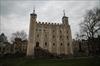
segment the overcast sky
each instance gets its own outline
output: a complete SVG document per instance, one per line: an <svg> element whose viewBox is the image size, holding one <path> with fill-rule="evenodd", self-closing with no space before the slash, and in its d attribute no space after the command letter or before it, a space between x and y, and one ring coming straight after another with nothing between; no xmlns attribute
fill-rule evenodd
<svg viewBox="0 0 100 66"><path fill-rule="evenodd" d="M97 6L98 8L100 5L100 0L91 0L93 1L87 0L87 1L85 0L81 1L83 0L74 1L76 0L66 1L45 1L47 0L41 1L30 1L32 0L28 1L20 0L21 1L17 0L0 0L0 33L2 33L2 32L10 38L12 34L13 33L17 31L21 31L22 30L26 31L27 35L29 31L30 16L30 12L31 14L35 5L35 8L37 16L37 21L44 22L58 23L62 23L61 20L63 15L63 11L65 8L66 16L69 17L69 23L71 27L72 35L73 38L75 38L75 35L78 31L79 33L79 23L81 22L86 11L93 8Z"/></svg>

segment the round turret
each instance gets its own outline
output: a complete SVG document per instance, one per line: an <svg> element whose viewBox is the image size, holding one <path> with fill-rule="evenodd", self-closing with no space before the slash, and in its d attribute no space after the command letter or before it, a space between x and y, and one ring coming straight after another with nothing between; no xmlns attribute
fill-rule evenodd
<svg viewBox="0 0 100 66"><path fill-rule="evenodd" d="M62 18L63 25L64 24L68 24L68 17L65 16L65 11L63 11L64 15Z"/></svg>

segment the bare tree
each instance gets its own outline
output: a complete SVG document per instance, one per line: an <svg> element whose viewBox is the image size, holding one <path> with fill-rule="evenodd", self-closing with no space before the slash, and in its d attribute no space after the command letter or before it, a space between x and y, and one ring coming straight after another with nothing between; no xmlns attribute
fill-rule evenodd
<svg viewBox="0 0 100 66"><path fill-rule="evenodd" d="M87 39L96 37L99 33L100 29L100 8L94 8L94 9L87 11L86 16L85 14L84 21L80 24L81 26L81 31L83 34L82 35L86 36Z"/></svg>
<svg viewBox="0 0 100 66"><path fill-rule="evenodd" d="M84 17L84 21L80 24L81 28L81 35L85 37L86 37L86 38L88 41L88 48L89 50L91 45L92 47L92 51L95 52L94 50L95 48L94 38L98 36L100 32L100 8L93 8L95 9L88 10L85 16ZM90 50L89 51L90 53Z"/></svg>
<svg viewBox="0 0 100 66"><path fill-rule="evenodd" d="M26 32L22 30L23 31L18 31L14 33L12 33L11 41L14 41L15 38L19 38L23 40L27 39L27 35Z"/></svg>

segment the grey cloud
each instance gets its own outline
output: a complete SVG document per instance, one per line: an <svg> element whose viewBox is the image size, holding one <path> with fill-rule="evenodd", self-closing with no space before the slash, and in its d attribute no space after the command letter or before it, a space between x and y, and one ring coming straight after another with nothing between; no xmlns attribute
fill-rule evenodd
<svg viewBox="0 0 100 66"><path fill-rule="evenodd" d="M79 25L78 25L80 22L82 18L84 13L85 13L85 10L92 8L97 5L99 5L98 0L96 1L22 1L24 0L18 1L4 1L2 0L2 2L0 2L0 17L1 21L0 19L2 31L2 32L6 33L9 37L11 37L11 33L22 30L25 30L27 33L28 35L29 26L30 16L30 12L31 14L34 6L36 7L36 12L38 16L37 20L42 21L54 22L61 23L61 19L63 15L63 9L67 10L66 11L66 16L70 17L69 18L69 24L71 25L72 33L73 37L75 37L75 33L79 31Z"/></svg>
<svg viewBox="0 0 100 66"><path fill-rule="evenodd" d="M0 4L0 15L4 16L8 15L13 14L25 15L26 12L29 12L30 8L32 10L35 5L38 9L39 8L44 5L46 1L40 1L42 2L38 1L22 1L24 0L20 1L11 1L7 0L9 1L1 1Z"/></svg>

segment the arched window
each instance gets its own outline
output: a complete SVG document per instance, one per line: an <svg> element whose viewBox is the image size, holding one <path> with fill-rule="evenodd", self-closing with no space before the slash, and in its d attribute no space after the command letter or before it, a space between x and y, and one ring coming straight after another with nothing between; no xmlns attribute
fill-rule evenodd
<svg viewBox="0 0 100 66"><path fill-rule="evenodd" d="M61 42L61 47L63 45Z"/></svg>
<svg viewBox="0 0 100 66"><path fill-rule="evenodd" d="M61 29L60 32L61 34Z"/></svg>
<svg viewBox="0 0 100 66"><path fill-rule="evenodd" d="M70 39L68 37L67 35L67 39Z"/></svg>
<svg viewBox="0 0 100 66"><path fill-rule="evenodd" d="M69 46L69 42L67 45Z"/></svg>
<svg viewBox="0 0 100 66"><path fill-rule="evenodd" d="M47 46L47 42L45 42L45 46Z"/></svg>
<svg viewBox="0 0 100 66"><path fill-rule="evenodd" d="M55 46L55 43L53 43L53 46Z"/></svg>
<svg viewBox="0 0 100 66"><path fill-rule="evenodd" d="M36 47L39 47L39 42L36 42Z"/></svg>
<svg viewBox="0 0 100 66"><path fill-rule="evenodd" d="M54 38L55 38L54 34L53 37Z"/></svg>

